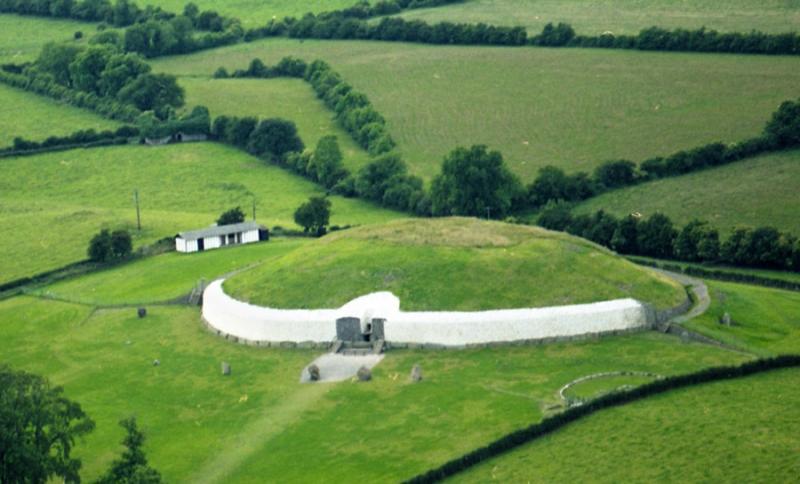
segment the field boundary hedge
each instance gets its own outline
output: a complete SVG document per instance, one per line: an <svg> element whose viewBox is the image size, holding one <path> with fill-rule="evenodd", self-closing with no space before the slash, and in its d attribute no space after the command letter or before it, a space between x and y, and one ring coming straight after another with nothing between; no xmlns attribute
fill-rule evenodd
<svg viewBox="0 0 800 484"><path fill-rule="evenodd" d="M735 379L773 370L800 367L800 355L784 355L776 357L755 360L736 366L723 366L708 368L687 374L667 377L629 390L609 394L590 401L583 405L572 407L563 412L544 419L540 422L510 433L493 441L488 445L469 452L438 467L413 477L403 482L417 484L439 482L495 457L499 456L554 432L574 422L608 408L620 406L656 395L707 383Z"/></svg>
<svg viewBox="0 0 800 484"><path fill-rule="evenodd" d="M728 282L742 283L772 288L784 289L794 291L800 291L800 283L750 274L739 273L731 271L714 270L691 266L685 266L678 264L643 260L635 257L627 257L627 259L639 265L681 273L691 276L712 279Z"/></svg>

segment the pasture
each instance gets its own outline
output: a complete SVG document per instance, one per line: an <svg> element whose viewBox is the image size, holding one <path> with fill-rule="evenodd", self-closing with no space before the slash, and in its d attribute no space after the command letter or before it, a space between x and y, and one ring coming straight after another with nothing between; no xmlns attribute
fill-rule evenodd
<svg viewBox="0 0 800 484"><path fill-rule="evenodd" d="M96 24L64 19L58 19L8 14L0 14L0 64L11 63L18 64L35 60L42 46L51 41L65 41L83 43L96 31ZM74 40L74 33L80 31L84 34L82 39L78 41Z"/></svg>
<svg viewBox="0 0 800 484"><path fill-rule="evenodd" d="M413 172L427 179L438 173L443 157L455 147L482 143L501 151L512 169L526 181L532 180L542 166L553 164L568 171L589 170L610 159L625 158L638 161L717 141L734 142L757 135L782 101L799 97L800 59L787 57L696 54L589 49L562 49L450 46L352 41L299 41L287 39L271 39L154 61L154 69L184 76L208 76L219 67L241 68L257 57L271 65L287 54L309 60L326 59L350 83L369 96L376 109L387 119L388 127Z"/></svg>
<svg viewBox="0 0 800 484"><path fill-rule="evenodd" d="M115 129L121 125L117 122L104 118L90 111L57 102L51 99L8 86L0 83L0 147L6 147L12 145L14 137L22 137L26 139L40 141L50 136L61 136L70 134L81 129L94 129L98 131L106 129Z"/></svg>
<svg viewBox="0 0 800 484"><path fill-rule="evenodd" d="M794 411L800 403L800 369L785 369L729 381L711 383L667 393L619 407L604 410L587 418L455 477L451 482L582 482L590 480L594 482L790 482L800 473L798 432L800 424Z"/></svg>
<svg viewBox="0 0 800 484"><path fill-rule="evenodd" d="M578 238L537 228L494 223L465 218L410 220L359 228L329 235L269 263L233 276L225 282L226 292L235 298L263 306L283 308L337 308L357 297L378 291L390 291L400 299L402 310L435 310L469 311L578 304L630 297L665 308L680 304L686 297L684 289L671 280L636 265L606 250Z"/></svg>
<svg viewBox="0 0 800 484"><path fill-rule="evenodd" d="M581 203L575 209L575 213L592 213L601 209L618 216L623 216L637 211L647 216L659 211L669 216L677 226L682 226L694 218L708 221L725 236L738 226L770 226L798 235L800 230L800 151L796 150L766 155L733 163L728 165L676 177L663 179L609 192Z"/></svg>
<svg viewBox="0 0 800 484"><path fill-rule="evenodd" d="M295 122L300 136L307 148L313 150L320 138L327 135L336 135L344 158L343 164L353 172L368 162L369 156L337 123L332 112L315 95L311 87L301 79L218 79L185 77L179 79L179 84L186 89L186 106L201 105L208 107L213 117L221 115L242 116L254 116L260 118L280 117Z"/></svg>
<svg viewBox="0 0 800 484"><path fill-rule="evenodd" d="M267 226L294 227L293 211L310 196L325 193L313 183L237 150L213 142L159 147L129 146L66 151L3 160L3 172L0 176L0 220L7 229L0 237L0 261L4 265L0 281L5 282L84 259L89 239L102 228L125 228L131 230L136 246L174 235L178 232L211 225L224 210L240 205L250 218L254 200L257 205L257 220ZM331 223L340 225L373 223L390 219L400 215L358 200L331 196L332 206ZM138 188L140 198L142 231L137 231L133 193Z"/></svg>
<svg viewBox="0 0 800 484"><path fill-rule="evenodd" d="M525 27L530 35L538 34L547 22L563 22L571 24L578 34L597 35L607 32L618 34L635 34L644 28L655 26L671 29L677 28L696 29L703 27L726 32L746 32L757 30L772 33L781 33L795 31L800 27L800 6L796 2L781 0L766 0L756 3L746 0L730 0L723 2L708 0L517 0L470 0L437 8L410 10L399 15L408 20L421 20L431 23L444 21Z"/></svg>
<svg viewBox="0 0 800 484"><path fill-rule="evenodd" d="M90 306L22 297L0 302L0 352L13 366L42 374L65 387L66 396L79 402L98 426L76 449L84 464L82 476L88 482L97 477L119 453L122 431L116 421L134 414L148 437L144 451L168 482L343 481L356 476L368 482L404 479L562 408L556 389L571 380L597 372L629 369L670 375L710 366L744 361L747 356L707 346L681 343L677 339L651 332L625 336L549 345L454 351L399 350L390 352L375 369L371 383L298 385L301 369L319 353L313 351L258 348L233 344L204 330L197 308L150 305L147 318L137 319L135 308L97 309ZM412 385L407 377L414 364L421 364L425 379ZM232 375L224 378L219 372L222 360L232 363Z"/></svg>
<svg viewBox="0 0 800 484"><path fill-rule="evenodd" d="M318 13L350 7L354 4L356 0L198 0L194 2L201 10L213 10L223 15L239 18L246 28L260 26L265 24L274 18L281 19L287 16L301 17L308 12ZM159 6L168 11L178 13L182 12L187 2L183 0L142 0L139 4L143 6L150 5Z"/></svg>

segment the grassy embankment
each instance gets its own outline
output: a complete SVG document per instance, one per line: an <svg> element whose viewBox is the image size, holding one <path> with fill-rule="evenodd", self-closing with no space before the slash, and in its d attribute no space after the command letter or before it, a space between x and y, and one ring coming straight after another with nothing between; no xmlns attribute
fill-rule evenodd
<svg viewBox="0 0 800 484"><path fill-rule="evenodd" d="M94 129L98 131L117 128L120 123L107 119L86 110L59 103L48 98L0 84L0 149L12 145L14 137L22 137L26 139L40 141L50 136L58 136L70 134L81 129Z"/></svg>
<svg viewBox="0 0 800 484"><path fill-rule="evenodd" d="M254 116L260 118L280 117L295 122L300 136L307 148L313 150L321 137L328 135L336 135L344 158L344 165L353 172L366 163L369 156L337 123L332 112L318 99L309 85L300 79L229 79L219 80L211 79L212 69L206 78L184 77L179 79L179 84L186 89L186 106L201 105L208 107L213 117L221 115L240 116ZM246 68L248 64L243 64L238 68Z"/></svg>
<svg viewBox="0 0 800 484"><path fill-rule="evenodd" d="M698 29L702 27L729 32L749 32L753 29L771 33L782 33L796 31L800 25L800 7L797 3L780 0L766 0L757 4L747 0L730 0L722 3L711 0L592 0L471 0L441 7L408 11L400 15L407 20L419 19L431 23L446 21L525 27L530 35L537 35L547 22L565 22L571 24L579 34L598 35L609 31L615 34L636 34L642 29L655 25L664 28Z"/></svg>
<svg viewBox="0 0 800 484"><path fill-rule="evenodd" d="M638 256L630 256L631 259L643 261L647 263L657 262L660 266L665 264L672 265L677 265L686 268L690 267L713 271L719 271L734 274L740 274L757 276L772 279L800 283L800 273L796 272L751 268L738 267L725 265L713 265L680 261L660 259Z"/></svg>
<svg viewBox="0 0 800 484"><path fill-rule="evenodd" d="M390 291L399 297L403 310L480 310L574 304L629 297L652 303L662 308L678 304L685 296L684 289L663 276L657 275L585 240L537 228L460 218L425 220L410 220L356 229L330 235L287 254L266 265L238 274L225 282L226 291L237 298L265 306L288 308L336 308L359 296L378 291Z"/></svg>
<svg viewBox="0 0 800 484"><path fill-rule="evenodd" d="M592 213L601 209L618 216L623 216L633 212L639 212L647 216L658 211L668 215L676 225L681 227L694 218L708 221L725 236L737 226L771 226L800 235L800 151L796 150L762 156L720 167L682 176L660 180L609 192L581 203L575 209L575 213Z"/></svg>
<svg viewBox="0 0 800 484"><path fill-rule="evenodd" d="M60 152L4 160L0 183L0 219L6 229L0 237L0 262L3 268L0 278L3 282L51 269L85 258L88 241L100 228L127 228L133 232L135 245L146 244L181 231L211 225L224 210L239 205L249 217L255 199L259 222L270 227L277 225L294 227L293 211L310 196L324 193L316 184L260 161L240 151L213 142L162 147L129 146ZM332 224L364 224L389 220L399 215L358 200L332 197ZM142 222L142 233L136 232L136 215L133 199L134 188L139 190Z"/></svg>
<svg viewBox="0 0 800 484"><path fill-rule="evenodd" d="M171 482L340 481L357 476L366 481L402 480L554 411L562 404L556 393L560 386L579 377L603 371L626 370L648 371L664 375L682 373L713 365L730 364L747 359L744 355L697 344L681 344L677 339L653 333L551 345L456 351L392 351L374 371L373 382L308 385L297 384L301 369L318 354L312 351L256 348L233 344L203 330L197 309L185 307L148 307L148 317L139 320L134 309L96 310L90 306L21 297L0 302L0 360L46 376L66 388L66 396L77 401L97 423L97 429L75 449L84 462L83 479L89 481L98 476L120 452L121 428L116 425L120 419L135 414L148 438L145 449L150 461ZM415 385L408 382L408 373L417 362L423 367L425 381ZM234 373L229 377L220 376L220 361L231 362ZM164 273L140 274L151 282ZM95 279L97 285L108 283L109 279Z"/></svg>
<svg viewBox="0 0 800 484"><path fill-rule="evenodd" d="M626 158L637 161L716 141L735 142L758 134L781 101L797 98L800 79L799 58L789 57L659 53L593 49L557 49L445 46L377 42L271 39L154 61L154 69L184 76L208 76L221 66L232 69L245 67L255 56L272 65L287 54L309 60L320 58L329 62L351 85L368 95L377 110L387 119L388 128L414 173L429 179L439 171L442 158L456 146L482 143L501 151L512 169L528 182L542 166L552 163L569 171L588 170L609 159Z"/></svg>
<svg viewBox="0 0 800 484"><path fill-rule="evenodd" d="M66 41L85 44L88 37L95 33L97 24L70 20L8 14L0 14L0 63L11 63L18 64L35 60L44 44L51 41ZM74 40L74 33L80 31L84 34L81 40Z"/></svg>

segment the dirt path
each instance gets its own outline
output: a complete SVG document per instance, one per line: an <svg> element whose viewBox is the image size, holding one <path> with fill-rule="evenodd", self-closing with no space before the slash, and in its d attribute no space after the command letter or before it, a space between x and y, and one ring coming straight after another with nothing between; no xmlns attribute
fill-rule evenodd
<svg viewBox="0 0 800 484"><path fill-rule="evenodd" d="M678 323L682 323L692 319L706 312L710 305L710 298L707 286L702 280L690 276L661 269L651 269L666 276L674 280L684 286L689 286L695 298L695 303L689 311L682 315L676 317L670 322Z"/></svg>

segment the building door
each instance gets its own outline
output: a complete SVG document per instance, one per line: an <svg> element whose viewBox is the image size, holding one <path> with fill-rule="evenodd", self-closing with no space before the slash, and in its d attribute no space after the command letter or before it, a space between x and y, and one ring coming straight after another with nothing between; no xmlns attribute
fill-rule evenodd
<svg viewBox="0 0 800 484"><path fill-rule="evenodd" d="M198 251L203 251L205 250L204 245L204 240L203 238L199 238L198 240L197 238L197 243Z"/></svg>

